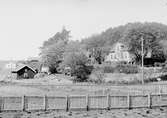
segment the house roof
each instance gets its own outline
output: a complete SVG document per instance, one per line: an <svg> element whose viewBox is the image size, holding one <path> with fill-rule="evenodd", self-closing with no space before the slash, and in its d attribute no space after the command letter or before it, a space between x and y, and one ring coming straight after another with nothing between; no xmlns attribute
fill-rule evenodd
<svg viewBox="0 0 167 118"><path fill-rule="evenodd" d="M25 67L27 67L32 70L32 71L36 73L36 71L31 67L27 65L23 64L19 64L14 70L11 71L14 73L15 73L19 71Z"/></svg>

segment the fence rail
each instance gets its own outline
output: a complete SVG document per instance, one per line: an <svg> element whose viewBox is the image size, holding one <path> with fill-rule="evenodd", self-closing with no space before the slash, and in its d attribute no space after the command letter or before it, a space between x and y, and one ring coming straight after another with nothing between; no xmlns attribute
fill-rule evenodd
<svg viewBox="0 0 167 118"><path fill-rule="evenodd" d="M41 96L30 96L10 97L0 97L0 111L6 111L17 110L21 111L38 110L65 110L67 111L84 109L88 111L88 110L95 109L113 109L128 108L126 109L135 108L147 108L156 107L167 106L167 94L162 93L164 94L158 94L138 95L121 95L123 96L116 95L118 96L111 95L107 95L95 96L91 95L73 96L45 96L47 95Z"/></svg>

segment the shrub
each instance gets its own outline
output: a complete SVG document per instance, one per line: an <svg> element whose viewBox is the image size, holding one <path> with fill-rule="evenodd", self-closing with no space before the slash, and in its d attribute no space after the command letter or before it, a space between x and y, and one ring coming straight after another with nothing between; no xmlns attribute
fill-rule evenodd
<svg viewBox="0 0 167 118"><path fill-rule="evenodd" d="M87 67L89 66L83 65L76 65L75 68L74 67L71 71L71 75L74 76L75 76L73 80L75 82L82 82L87 81L88 78L91 73L91 70Z"/></svg>
<svg viewBox="0 0 167 118"><path fill-rule="evenodd" d="M132 74L140 72L139 71L139 70L138 66L134 65L121 63L119 63L115 64L111 65L113 64L107 64L97 65L95 66L95 70L99 70L99 69L103 70L104 73L114 73L115 72L119 73Z"/></svg>
<svg viewBox="0 0 167 118"><path fill-rule="evenodd" d="M95 68L94 71L97 70L101 70L105 73L114 73L115 71L115 65L107 64L104 63L100 65L95 65L94 68Z"/></svg>
<svg viewBox="0 0 167 118"><path fill-rule="evenodd" d="M167 66L166 66L162 68L162 72L167 72Z"/></svg>
<svg viewBox="0 0 167 118"><path fill-rule="evenodd" d="M167 61L162 68L162 72L167 72Z"/></svg>
<svg viewBox="0 0 167 118"><path fill-rule="evenodd" d="M129 64L118 64L115 69L116 69L116 71L120 73L131 74L138 73L139 71L139 70L138 66Z"/></svg>
<svg viewBox="0 0 167 118"><path fill-rule="evenodd" d="M137 84L141 83L140 77L138 75L140 74L129 74L119 73L115 73L113 74L108 74L104 77L106 77L105 80L107 83L114 84L118 84L125 85L123 84L128 85L133 84Z"/></svg>
<svg viewBox="0 0 167 118"><path fill-rule="evenodd" d="M156 79L160 78L162 82L163 81L166 81L167 79L167 73L158 73L154 75L150 74L146 77L144 81L147 83L150 82L157 82L158 80Z"/></svg>
<svg viewBox="0 0 167 118"><path fill-rule="evenodd" d="M77 51L79 52L70 52L65 55L62 65L70 68L71 76L75 76L74 77L73 81L75 82L79 82L77 81L82 82L87 81L88 78L91 73L91 68L88 66L87 65L88 59L86 55L81 51Z"/></svg>
<svg viewBox="0 0 167 118"><path fill-rule="evenodd" d="M115 68L110 65L106 65L103 67L104 73L114 73L115 69Z"/></svg>
<svg viewBox="0 0 167 118"><path fill-rule="evenodd" d="M103 70L101 69L95 69L95 71L94 69L89 77L89 80L87 81L91 82L101 84L99 83L104 83L105 82L104 78L104 74L105 75Z"/></svg>

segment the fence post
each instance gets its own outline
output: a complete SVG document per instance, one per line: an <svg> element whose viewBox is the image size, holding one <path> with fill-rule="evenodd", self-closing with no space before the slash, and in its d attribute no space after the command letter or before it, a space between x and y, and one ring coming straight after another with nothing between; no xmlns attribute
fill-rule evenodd
<svg viewBox="0 0 167 118"><path fill-rule="evenodd" d="M149 92L148 97L148 108L151 108L152 102L151 98L151 94Z"/></svg>
<svg viewBox="0 0 167 118"><path fill-rule="evenodd" d="M0 97L0 112L2 112L4 108L4 102L3 97Z"/></svg>
<svg viewBox="0 0 167 118"><path fill-rule="evenodd" d="M70 109L70 99L68 95L66 97L66 111L69 111Z"/></svg>
<svg viewBox="0 0 167 118"><path fill-rule="evenodd" d="M130 94L128 92L127 99L127 103L128 109L131 109L131 101Z"/></svg>
<svg viewBox="0 0 167 118"><path fill-rule="evenodd" d="M48 107L48 102L47 95L44 95L44 102L43 100L44 104L43 102L44 106L44 110L46 111Z"/></svg>
<svg viewBox="0 0 167 118"><path fill-rule="evenodd" d="M89 95L87 95L86 98L86 110L89 111Z"/></svg>
<svg viewBox="0 0 167 118"><path fill-rule="evenodd" d="M25 111L27 106L26 96L24 94L22 97L22 110Z"/></svg>
<svg viewBox="0 0 167 118"><path fill-rule="evenodd" d="M107 108L109 111L111 106L110 101L110 94L108 94L107 97Z"/></svg>

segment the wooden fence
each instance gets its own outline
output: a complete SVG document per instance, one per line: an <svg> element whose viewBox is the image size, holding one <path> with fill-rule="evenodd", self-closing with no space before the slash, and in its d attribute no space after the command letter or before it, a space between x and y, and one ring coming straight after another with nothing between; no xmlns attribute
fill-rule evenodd
<svg viewBox="0 0 167 118"><path fill-rule="evenodd" d="M103 109L113 109L128 108L126 109L135 108L147 108L156 107L167 106L167 94L149 94L147 95L129 95L115 96L109 95L93 96L89 95L85 96L46 96L32 96L12 97L0 97L0 111L13 111L11 110L17 111L15 110L22 111L41 110L64 110L68 111L75 110L84 110Z"/></svg>

